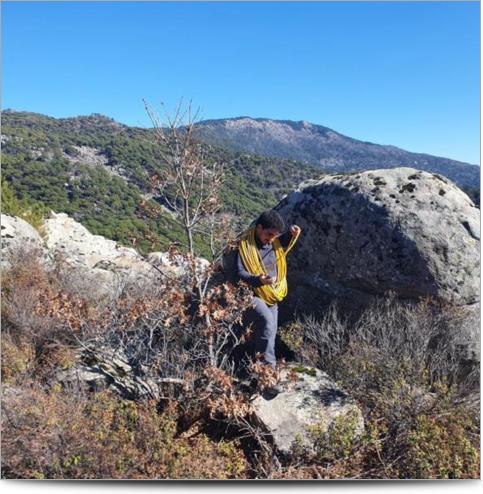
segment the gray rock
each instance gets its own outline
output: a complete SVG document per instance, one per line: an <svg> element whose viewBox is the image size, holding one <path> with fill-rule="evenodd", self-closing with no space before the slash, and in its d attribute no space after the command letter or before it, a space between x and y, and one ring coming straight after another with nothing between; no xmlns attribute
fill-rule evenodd
<svg viewBox="0 0 483 494"><path fill-rule="evenodd" d="M103 261L111 261L115 264L120 259L129 258L134 260L138 260L138 255L134 249L125 247L118 246L116 242L99 235L93 235L82 225L64 213L52 213L51 217L45 221L44 227L47 247L52 250L63 254L71 263L84 266L90 268L94 268L99 263Z"/></svg>
<svg viewBox="0 0 483 494"><path fill-rule="evenodd" d="M182 275L185 271L186 267L181 260L171 260L168 253L154 252L144 258L133 248L121 246L114 241L99 235L93 235L82 225L63 213L53 213L51 218L47 219L44 226L47 246L50 250L60 256L70 265L75 267L82 272L85 279L92 279L94 288L102 294L117 296L124 285L144 286L157 280L161 274L173 277ZM209 262L201 258L196 260L200 271L207 268Z"/></svg>
<svg viewBox="0 0 483 494"><path fill-rule="evenodd" d="M298 244L289 257L289 296L287 301L292 310L304 300L307 307L328 303L333 300L345 301L347 307L365 306L376 295L382 295L390 289L403 298L416 298L430 295L456 305L473 304L479 300L479 288L480 212L466 194L448 180L438 175L409 168L397 168L370 171L345 175L330 175L318 180L304 182L298 189L287 196L276 208L289 224L296 223L302 227L302 235Z"/></svg>
<svg viewBox="0 0 483 494"><path fill-rule="evenodd" d="M93 288L99 292L99 296L109 295L116 296L125 284L132 284L139 285L153 281L159 276L159 272L148 262L132 248L120 246L114 241L99 235L93 235L82 225L63 213L53 213L51 217L45 221L44 227L47 247L54 253L64 259L65 262L82 273L84 279L92 281Z"/></svg>
<svg viewBox="0 0 483 494"><path fill-rule="evenodd" d="M161 268L163 272L169 273L174 276L182 276L188 268L188 265L181 255L177 254L170 256L169 252L152 252L147 255L147 261L152 265ZM196 258L196 269L198 274L203 273L210 265L209 261L203 258Z"/></svg>
<svg viewBox="0 0 483 494"><path fill-rule="evenodd" d="M12 256L19 255L23 252L29 255L35 253L44 264L48 265L51 260L45 244L40 234L34 227L24 220L18 217L2 214L1 217L1 248L2 252L1 261L1 269L8 269L11 265Z"/></svg>
<svg viewBox="0 0 483 494"><path fill-rule="evenodd" d="M364 422L361 411L353 401L326 373L314 368L307 368L305 372L294 372L296 366L291 365L281 372L280 384L284 387L284 391L273 398L262 395L258 396L252 403L256 419L270 434L277 449L280 453L290 456L293 447L301 446L307 450L313 452L315 448L315 439L313 431L317 430L318 437L330 431L336 420L346 419L353 432L355 438L364 432Z"/></svg>
<svg viewBox="0 0 483 494"><path fill-rule="evenodd" d="M94 167L98 167L100 166L108 169L108 158L102 154L95 148L87 146L71 146L75 150L75 154L73 157L71 154L63 153L65 158L69 160L73 164L83 164Z"/></svg>
<svg viewBox="0 0 483 494"><path fill-rule="evenodd" d="M96 348L90 347L79 351L76 362L70 369L57 371L54 381L69 389L83 389L93 391L108 389L114 392L124 399L131 399L160 398L160 389L158 383L150 378L142 375L131 366L122 349Z"/></svg>

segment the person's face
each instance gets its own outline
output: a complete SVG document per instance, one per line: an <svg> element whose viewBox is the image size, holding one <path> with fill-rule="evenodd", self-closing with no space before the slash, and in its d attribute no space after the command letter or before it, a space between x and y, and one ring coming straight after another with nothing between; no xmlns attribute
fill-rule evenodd
<svg viewBox="0 0 483 494"><path fill-rule="evenodd" d="M271 228L264 229L260 224L256 226L256 233L259 240L263 245L265 245L269 243L272 243L275 238L280 235L280 233L277 229Z"/></svg>

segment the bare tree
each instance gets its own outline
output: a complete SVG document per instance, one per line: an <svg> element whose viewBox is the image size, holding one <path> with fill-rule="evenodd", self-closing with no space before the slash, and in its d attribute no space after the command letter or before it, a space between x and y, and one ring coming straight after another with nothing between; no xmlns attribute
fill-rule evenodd
<svg viewBox="0 0 483 494"><path fill-rule="evenodd" d="M152 186L155 192L162 194L165 202L174 214L175 220L183 229L186 235L188 250L191 256L195 256L193 237L195 233L202 233L209 237L210 245L214 247L214 224L221 207L219 195L224 179L224 164L216 161L210 161L206 153L206 146L195 139L195 126L199 119L199 110L193 112L191 101L184 109L182 101L179 102L172 117L166 111L164 120L143 100L148 114L151 120L157 141L160 145L158 149L160 154L163 167L160 173L152 177ZM217 254L212 247L213 257Z"/></svg>
<svg viewBox="0 0 483 494"><path fill-rule="evenodd" d="M200 269L197 262L194 241L195 234L204 235L209 242L213 261L221 254L223 244L220 240L229 228L228 221L220 213L221 206L220 192L223 185L225 168L224 164L210 158L207 154L207 146L198 141L195 136L195 126L199 119L199 110L193 111L191 100L186 106L181 99L172 115L165 111L163 120L144 99L143 101L147 112L153 125L156 140L159 145L158 150L161 160L161 171L151 178L153 192L161 197L174 214L174 221L182 227L187 238L188 260L200 309L199 315L204 318L209 342L210 363L215 367L219 356L215 346L216 333L213 329L213 323L209 310L203 310L209 297L208 287L213 270L213 263L210 269Z"/></svg>

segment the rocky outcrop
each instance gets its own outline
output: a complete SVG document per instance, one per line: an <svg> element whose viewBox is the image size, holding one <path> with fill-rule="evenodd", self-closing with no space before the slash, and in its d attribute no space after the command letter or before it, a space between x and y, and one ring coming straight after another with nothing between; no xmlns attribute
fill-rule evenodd
<svg viewBox="0 0 483 494"><path fill-rule="evenodd" d="M179 255L171 256L167 253L153 252L145 258L132 248L121 246L114 241L99 235L93 235L82 225L64 213L52 213L42 226L43 239L31 225L18 218L2 215L2 245L4 249L2 257L2 267L8 267L11 255L19 250L21 246L38 249L42 259L62 261L75 270L84 283L91 286L91 296L100 298L117 296L125 285L143 285L155 281L160 275L176 277L183 275L187 268L185 261ZM199 272L210 266L208 261L199 257L196 261Z"/></svg>
<svg viewBox="0 0 483 494"><path fill-rule="evenodd" d="M135 249L121 246L114 241L99 235L93 235L82 225L63 213L52 213L51 217L45 221L44 227L46 247L57 257L61 258L70 266L74 267L86 280L92 280L92 286L98 293L100 297L107 296L117 296L126 284L133 285L144 284L156 278L159 274Z"/></svg>
<svg viewBox="0 0 483 494"><path fill-rule="evenodd" d="M465 193L443 177L409 168L399 168L390 170L378 170L346 175L329 175L318 181L305 182L278 205L277 209L287 221L302 226L302 235L297 246L290 255L289 287L292 303L307 297L313 301L344 299L351 305L365 304L371 296L383 294L389 290L395 291L399 297L410 298L431 295L455 305L475 304L479 299L479 280L480 216L479 211Z"/></svg>
<svg viewBox="0 0 483 494"><path fill-rule="evenodd" d="M96 167L100 166L105 168L109 168L107 166L108 160L106 156L105 156L96 149L88 146L71 146L72 150L71 154L67 153L64 153L64 157L68 159L72 164L84 164L90 166Z"/></svg>
<svg viewBox="0 0 483 494"><path fill-rule="evenodd" d="M129 362L122 349L115 349L87 347L79 352L76 357L76 362L68 369L58 371L52 383L59 383L66 388L73 390L80 389L92 391L97 391L109 389L123 398L136 400L148 398L153 399L159 398L160 388L158 382L146 376L146 368L134 369Z"/></svg>
<svg viewBox="0 0 483 494"><path fill-rule="evenodd" d="M38 231L34 227L24 220L18 217L2 214L1 217L1 248L2 252L1 261L1 269L8 269L11 263L12 256L19 255L23 252L29 253L33 251L38 255L42 262L47 263L51 260L43 239Z"/></svg>
<svg viewBox="0 0 483 494"><path fill-rule="evenodd" d="M283 455L289 456L292 452L294 447L301 447L310 452L314 452L316 443L323 442L324 437L329 438L335 424L355 439L364 431L364 422L361 411L354 402L327 374L317 369L291 365L281 372L280 383L285 390L273 398L260 394L253 402L254 415L259 423L265 428L272 438L277 450Z"/></svg>
<svg viewBox="0 0 483 494"><path fill-rule="evenodd" d="M46 220L44 227L47 247L52 251L61 254L72 264L93 270L100 269L116 273L131 282L138 280L143 281L159 275L159 270L154 269L153 266L160 268L163 273L175 276L179 276L183 274L186 268L183 258L177 254L173 256L165 252L152 252L145 258L132 248L121 246L114 241L99 235L93 235L82 225L63 213L53 213L50 219ZM205 269L210 263L206 260L198 257L197 264L200 270Z"/></svg>
<svg viewBox="0 0 483 494"><path fill-rule="evenodd" d="M66 258L70 264L87 268L116 269L120 271L135 273L135 276L148 276L152 269L150 265L137 253L135 249L121 246L114 241L99 235L93 235L82 225L64 213L52 213L51 217L45 221L44 228L47 248Z"/></svg>

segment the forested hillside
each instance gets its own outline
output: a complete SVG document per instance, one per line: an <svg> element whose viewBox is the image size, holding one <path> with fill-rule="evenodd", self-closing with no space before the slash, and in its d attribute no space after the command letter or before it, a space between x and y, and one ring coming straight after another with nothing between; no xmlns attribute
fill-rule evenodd
<svg viewBox="0 0 483 494"><path fill-rule="evenodd" d="M103 235L127 245L135 245L143 251L163 250L172 242L182 242L182 232L166 208L160 217L150 218L145 212L163 204L163 198L152 195L150 178L163 167L160 150L150 130L125 126L99 114L82 117L58 119L34 113L6 111L2 115L2 164L3 178L19 200L27 199L58 212L65 212L84 225L93 233ZM231 217L235 227L245 224L264 209L274 206L285 194L303 180L320 175L313 167L290 160L257 157L206 146L206 159L225 163L226 171L225 183L222 192L223 212ZM202 239L198 237L198 246L202 252L207 252Z"/></svg>

